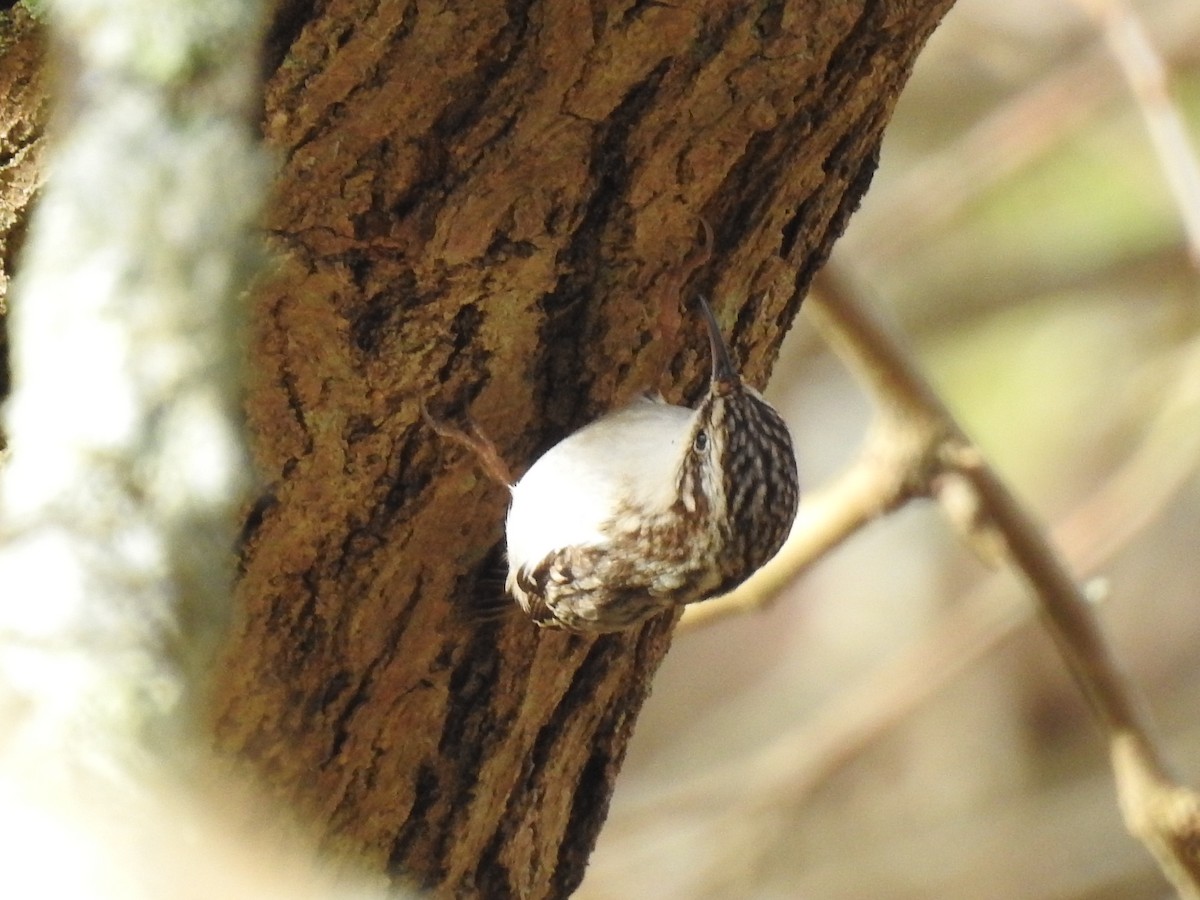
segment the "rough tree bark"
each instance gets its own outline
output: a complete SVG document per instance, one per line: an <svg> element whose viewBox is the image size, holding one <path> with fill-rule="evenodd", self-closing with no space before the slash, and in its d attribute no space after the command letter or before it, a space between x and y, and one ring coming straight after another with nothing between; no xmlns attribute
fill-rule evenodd
<svg viewBox="0 0 1200 900"><path fill-rule="evenodd" d="M0 15L0 122L0 317L7 313L6 297L16 254L24 234L30 202L43 178L41 161L45 143L42 126L47 115L48 97L41 65L44 51L40 27L24 9L20 8ZM9 380L7 328L1 328L0 337L0 397L9 395ZM5 446L4 436L0 434L0 447Z"/></svg>
<svg viewBox="0 0 1200 900"><path fill-rule="evenodd" d="M702 386L705 346L696 321L669 328L674 304L698 291L712 297L748 380L761 385L807 286L871 179L882 131L919 48L952 1L714 0L685 4L475 0L433 4L287 1L279 9L269 43L263 128L280 161L279 183L268 224L278 256L275 272L255 295L254 385L248 404L265 491L246 526L240 596L244 613L216 687L214 726L220 747L250 762L273 787L318 822L329 848L450 896L566 896L580 881L649 680L668 646L674 619L661 617L633 633L592 639L536 630L515 611L498 623L473 623L461 610L500 591L497 551L506 499L463 452L441 442L422 421L421 404L450 419L471 415L517 470L565 432L651 386L677 401L693 398ZM0 85L36 85L25 14L16 7L4 23L16 40L0 59ZM8 166L0 191L0 229L19 229L35 170L31 156ZM40 88L30 88L0 130L0 161L31 142L41 110ZM713 258L683 286L678 275L704 217L715 233Z"/></svg>

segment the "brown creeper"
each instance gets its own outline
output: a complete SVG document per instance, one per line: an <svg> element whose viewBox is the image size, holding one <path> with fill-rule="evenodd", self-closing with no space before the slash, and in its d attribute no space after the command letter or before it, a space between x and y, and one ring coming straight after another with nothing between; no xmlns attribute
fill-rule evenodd
<svg viewBox="0 0 1200 900"><path fill-rule="evenodd" d="M700 601L733 589L776 553L791 528L799 497L797 466L789 432L778 413L737 375L716 321L706 301L699 301L709 332L712 370L708 392L695 410L645 398L589 424L549 449L511 489L512 501L506 523L508 566L506 588L537 624L583 632L607 632L625 629L675 606Z"/></svg>

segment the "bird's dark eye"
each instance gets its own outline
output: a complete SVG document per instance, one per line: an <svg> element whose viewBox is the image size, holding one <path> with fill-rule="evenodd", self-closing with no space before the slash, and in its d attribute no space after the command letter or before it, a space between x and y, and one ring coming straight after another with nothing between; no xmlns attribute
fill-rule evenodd
<svg viewBox="0 0 1200 900"><path fill-rule="evenodd" d="M695 452L702 453L706 451L708 446L708 437L705 431L701 430L695 436L693 445Z"/></svg>

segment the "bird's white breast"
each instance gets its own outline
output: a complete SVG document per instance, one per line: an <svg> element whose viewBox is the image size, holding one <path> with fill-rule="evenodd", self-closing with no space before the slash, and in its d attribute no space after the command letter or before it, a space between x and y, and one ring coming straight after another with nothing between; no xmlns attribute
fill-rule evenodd
<svg viewBox="0 0 1200 900"><path fill-rule="evenodd" d="M600 546L608 541L602 529L622 506L631 501L645 509L666 510L675 500L677 478L697 412L690 409L645 399L596 421L564 439L540 457L512 489L512 501L505 526L510 572L539 563L549 552L569 546Z"/></svg>

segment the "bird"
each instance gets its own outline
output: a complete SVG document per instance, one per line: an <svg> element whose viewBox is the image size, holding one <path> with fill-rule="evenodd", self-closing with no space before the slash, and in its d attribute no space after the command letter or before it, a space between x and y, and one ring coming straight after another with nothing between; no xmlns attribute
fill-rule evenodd
<svg viewBox="0 0 1200 900"><path fill-rule="evenodd" d="M506 520L507 592L538 626L582 633L606 633L626 630L669 610L728 592L746 579L776 553L789 533L800 498L797 463L790 431L777 411L739 376L710 305L702 296L697 303L708 330L711 370L707 391L694 409L668 403L659 396L645 396L580 428L550 448L510 487L511 501Z"/></svg>

